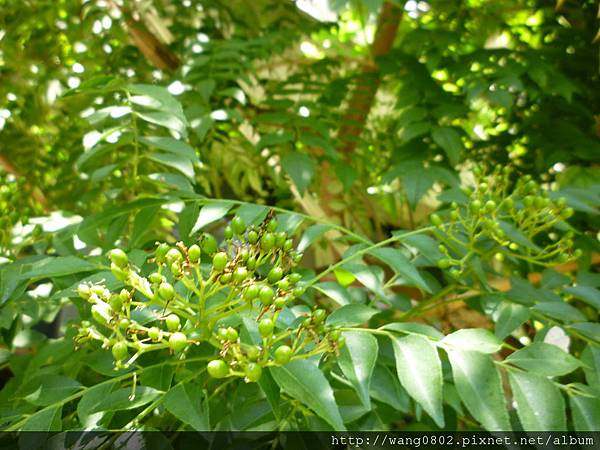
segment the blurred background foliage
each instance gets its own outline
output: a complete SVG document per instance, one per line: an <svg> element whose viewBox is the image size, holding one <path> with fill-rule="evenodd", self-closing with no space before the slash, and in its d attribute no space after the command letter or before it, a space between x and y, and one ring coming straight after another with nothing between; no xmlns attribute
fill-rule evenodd
<svg viewBox="0 0 600 450"><path fill-rule="evenodd" d="M336 222L370 237L382 239L394 228L414 228L439 202L457 200L459 184L475 163L490 167L509 164L562 192L581 213L595 212L599 198L597 165L600 160L598 78L598 6L596 1L401 1L361 0L309 1L140 1L1 1L0 110L3 254L17 256L12 234L30 218L60 212L61 217L90 215L118 202L161 193L186 192L283 206ZM598 225L597 218L586 215L580 219Z"/></svg>

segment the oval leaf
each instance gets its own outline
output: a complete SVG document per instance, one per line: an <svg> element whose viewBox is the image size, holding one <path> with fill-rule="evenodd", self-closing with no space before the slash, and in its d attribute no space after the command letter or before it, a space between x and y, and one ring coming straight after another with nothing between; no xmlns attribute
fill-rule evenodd
<svg viewBox="0 0 600 450"><path fill-rule="evenodd" d="M377 359L378 351L378 345L377 340L373 335L366 332L344 332L345 344L342 348L338 363L344 375L352 384L364 405L370 410L371 406L369 392L373 371Z"/></svg>

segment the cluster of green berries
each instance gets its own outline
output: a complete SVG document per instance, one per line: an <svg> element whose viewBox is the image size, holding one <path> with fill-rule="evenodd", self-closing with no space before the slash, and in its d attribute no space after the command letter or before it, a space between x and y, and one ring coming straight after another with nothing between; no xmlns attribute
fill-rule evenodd
<svg viewBox="0 0 600 450"><path fill-rule="evenodd" d="M495 169L487 176L483 175L480 169L473 170L477 180L475 188L464 188L463 192L469 200L467 204L452 202L445 214L431 214L430 221L437 229L435 233L441 243L438 250L445 256L438 260L438 266L443 270L449 269L450 276L461 277L468 261L475 253L482 257L491 256L498 261L503 261L508 258L549 266L581 256L581 249L573 250L573 233L569 231L560 235L551 230L573 215L575 210L567 206L566 198L554 198L529 176L520 177L513 183L512 178L514 174L509 166Z"/></svg>
<svg viewBox="0 0 600 450"><path fill-rule="evenodd" d="M220 245L214 236L204 232L198 242L187 246L180 242L173 245L158 242L154 255L155 271L143 277L122 249L109 251L111 273L126 286L117 293L112 293L101 285L80 284L78 294L92 304L91 314L95 324L86 322L80 327L78 341L95 340L112 349L117 367L130 364L146 352L164 349L182 357L195 345L210 345L218 350L218 356L207 365L208 374L216 378L238 376L250 381L258 381L265 366L286 364L292 359L305 358L323 352L337 352L344 339L337 330L325 324L327 312L320 308L298 318L293 324L283 325L280 316L281 311L303 296L306 288L299 273L294 270L302 257L285 231L278 231L278 221L271 217L258 226L247 227L242 218L237 216L224 228L224 240ZM249 315L255 320L260 342L247 342L240 337L241 331L224 323L239 314ZM143 310L155 320L135 321L136 312Z"/></svg>

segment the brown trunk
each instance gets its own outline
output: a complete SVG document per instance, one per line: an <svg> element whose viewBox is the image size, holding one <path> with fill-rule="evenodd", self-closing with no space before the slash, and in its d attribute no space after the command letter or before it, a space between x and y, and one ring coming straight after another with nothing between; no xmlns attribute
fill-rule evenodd
<svg viewBox="0 0 600 450"><path fill-rule="evenodd" d="M386 0L383 5L379 15L376 33L370 51L370 56L363 64L362 72L358 75L337 135L338 139L337 149L343 156L347 163L351 164L353 154L362 133L381 81L379 69L376 63L376 59L389 53L395 40L402 15L402 9ZM323 210L331 220L338 214L328 206L337 199L338 195L331 192L328 188L332 176L330 165L325 161L321 166L320 203Z"/></svg>

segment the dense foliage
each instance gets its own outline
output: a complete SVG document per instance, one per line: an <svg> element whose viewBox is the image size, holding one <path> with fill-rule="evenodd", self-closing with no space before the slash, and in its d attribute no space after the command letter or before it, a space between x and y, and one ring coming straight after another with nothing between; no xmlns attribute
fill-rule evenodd
<svg viewBox="0 0 600 450"><path fill-rule="evenodd" d="M450 430L600 430L600 277L598 273L600 185L600 117L597 2L560 0L440 1L136 0L0 0L0 179L0 374L0 423L3 430Z"/></svg>

